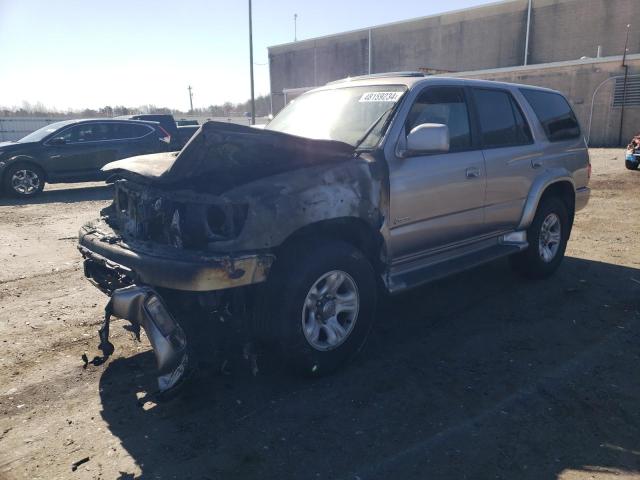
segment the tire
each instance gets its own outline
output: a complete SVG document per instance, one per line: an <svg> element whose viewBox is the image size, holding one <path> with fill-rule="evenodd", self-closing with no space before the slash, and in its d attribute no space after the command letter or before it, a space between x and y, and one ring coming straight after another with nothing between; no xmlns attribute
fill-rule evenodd
<svg viewBox="0 0 640 480"><path fill-rule="evenodd" d="M276 341L290 370L308 376L320 376L331 372L355 356L364 345L373 324L376 310L377 290L374 271L370 263L360 251L346 242L327 240L308 243L291 249L285 258L279 259L274 266L267 285L269 316L272 327L276 329Z"/></svg>
<svg viewBox="0 0 640 480"><path fill-rule="evenodd" d="M548 277L555 272L561 263L564 256L571 228L567 206L559 197L548 197L542 199L532 223L527 230L527 238L530 246L524 251L509 258L512 267L519 273L526 277L535 279Z"/></svg>
<svg viewBox="0 0 640 480"><path fill-rule="evenodd" d="M42 169L35 165L27 163L22 163L9 166L4 173L3 182L4 192L8 195L19 198L30 198L36 196L42 192L45 184L45 176Z"/></svg>
<svg viewBox="0 0 640 480"><path fill-rule="evenodd" d="M632 161L625 160L625 165L628 170L636 170L639 168L640 164L635 162L630 162Z"/></svg>

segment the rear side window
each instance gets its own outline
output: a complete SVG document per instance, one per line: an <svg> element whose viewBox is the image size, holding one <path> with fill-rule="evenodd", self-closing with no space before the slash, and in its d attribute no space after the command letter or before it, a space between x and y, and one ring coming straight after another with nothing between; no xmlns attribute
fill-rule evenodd
<svg viewBox="0 0 640 480"><path fill-rule="evenodd" d="M407 133L420 124L429 123L443 124L448 126L450 137L450 151L459 151L471 148L471 135L468 111L463 88L456 87L430 87L421 93L409 112L406 127Z"/></svg>
<svg viewBox="0 0 640 480"><path fill-rule="evenodd" d="M133 139L141 137L146 135L151 132L151 128L143 125L132 124L122 123L118 123L113 125L113 139Z"/></svg>
<svg viewBox="0 0 640 480"><path fill-rule="evenodd" d="M536 90L520 89L522 93L531 106L542 125L545 132L549 140L553 142L577 138L580 136L580 129L579 124L573 111L567 101L562 95L555 93Z"/></svg>
<svg viewBox="0 0 640 480"><path fill-rule="evenodd" d="M533 143L530 129L519 107L509 92L498 90L475 88L474 93L481 133L482 145L487 148L495 148L521 145Z"/></svg>

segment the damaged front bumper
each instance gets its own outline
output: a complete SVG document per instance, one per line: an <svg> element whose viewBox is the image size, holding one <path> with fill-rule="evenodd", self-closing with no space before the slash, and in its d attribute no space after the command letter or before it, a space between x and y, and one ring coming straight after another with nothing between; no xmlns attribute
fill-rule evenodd
<svg viewBox="0 0 640 480"><path fill-rule="evenodd" d="M200 292L220 290L255 284L265 281L275 257L267 253L224 255L219 255L176 249L170 246L154 245L147 242L126 243L119 237L103 222L95 222L83 226L79 233L79 249L85 261L85 275L99 288L109 294L115 289L132 284L141 284L176 290Z"/></svg>
<svg viewBox="0 0 640 480"><path fill-rule="evenodd" d="M168 308L156 288L190 292L211 292L249 285L265 281L275 257L269 254L217 255L180 249L148 242L124 242L103 220L84 225L79 232L79 249L84 259L84 275L97 287L111 297L105 309L105 321L99 332L101 349L103 354L100 364L115 350L109 341L109 324L112 315L130 321L132 325L131 329L139 339L140 328L144 329L154 351L159 372L158 381L159 390L163 394L174 391L183 383L191 369L185 332Z"/></svg>
<svg viewBox="0 0 640 480"><path fill-rule="evenodd" d="M170 313L162 299L154 289L150 287L133 285L112 291L111 298L106 308L105 322L99 332L101 342L100 347L106 358L113 352L113 347L109 341L109 325L111 315L130 321L132 325L132 330L139 340L140 327L143 328L151 344L156 358L159 375L158 384L161 393L166 393L179 387L183 382L190 368L186 336L182 328Z"/></svg>

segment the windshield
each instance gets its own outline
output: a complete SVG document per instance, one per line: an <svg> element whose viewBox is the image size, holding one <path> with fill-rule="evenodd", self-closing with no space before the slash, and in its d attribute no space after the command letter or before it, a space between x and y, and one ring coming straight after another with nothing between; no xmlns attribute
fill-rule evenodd
<svg viewBox="0 0 640 480"><path fill-rule="evenodd" d="M371 85L369 86L345 87L306 93L290 103L267 125L267 129L315 139L342 141L356 147L376 121L381 119L398 101L407 89L404 85ZM384 131L380 126L386 122L380 121L377 128L369 134L363 146L371 146L376 145Z"/></svg>
<svg viewBox="0 0 640 480"><path fill-rule="evenodd" d="M23 143L32 142L36 142L40 141L52 133L58 130L62 127L72 123L75 121L64 121L52 123L35 131L17 141Z"/></svg>

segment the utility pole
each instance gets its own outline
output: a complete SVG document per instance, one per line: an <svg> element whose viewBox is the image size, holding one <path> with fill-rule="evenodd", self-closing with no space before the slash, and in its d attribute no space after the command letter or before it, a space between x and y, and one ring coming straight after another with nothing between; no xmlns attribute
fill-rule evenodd
<svg viewBox="0 0 640 480"><path fill-rule="evenodd" d="M249 37L250 59L250 74L251 96L251 125L255 125L255 103L254 90L253 53L252 28L252 0L248 0L249 14Z"/></svg>
<svg viewBox="0 0 640 480"><path fill-rule="evenodd" d="M532 7L532 0L529 0L528 5L527 19L526 30L525 44L524 61L524 66L528 65L529 48L530 34L531 19Z"/></svg>
<svg viewBox="0 0 640 480"><path fill-rule="evenodd" d="M628 48L630 29L631 25L628 23L627 28L625 46L623 54L622 65L625 71L624 75L622 100L619 133L618 141L618 145L622 145L622 138L624 122L625 109L627 88L628 78L628 66L626 63L626 59Z"/></svg>
<svg viewBox="0 0 640 480"><path fill-rule="evenodd" d="M294 13L294 42L298 41L297 40L297 20L298 14L296 13Z"/></svg>
<svg viewBox="0 0 640 480"><path fill-rule="evenodd" d="M188 88L190 104L190 112L193 112L193 95L192 88L189 84Z"/></svg>

